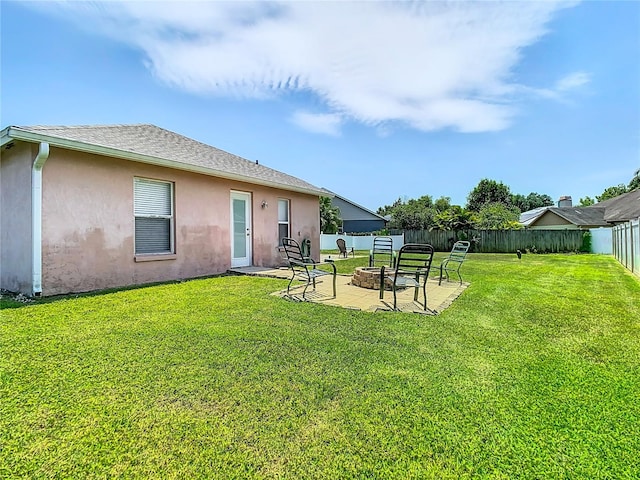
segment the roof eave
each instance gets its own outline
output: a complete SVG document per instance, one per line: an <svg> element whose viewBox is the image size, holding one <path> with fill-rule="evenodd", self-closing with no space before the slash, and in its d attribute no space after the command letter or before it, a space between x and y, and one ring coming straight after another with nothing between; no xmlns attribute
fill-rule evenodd
<svg viewBox="0 0 640 480"><path fill-rule="evenodd" d="M17 127L7 127L1 132L2 146L13 140L18 140L30 142L47 142L51 146L59 147L89 153L113 157L131 161L198 173L216 177L280 189L322 197L323 193L320 189L310 189L282 184L277 182L258 179L251 177L231 173L209 168L196 166L157 157L86 143L38 133L29 132Z"/></svg>
<svg viewBox="0 0 640 480"><path fill-rule="evenodd" d="M5 127L0 133L0 148L13 141L15 139L10 135L10 131L12 127Z"/></svg>
<svg viewBox="0 0 640 480"><path fill-rule="evenodd" d="M377 219L385 220L384 217L352 201L332 192L329 192L334 196L332 197L340 199L342 200L375 216L379 218Z"/></svg>

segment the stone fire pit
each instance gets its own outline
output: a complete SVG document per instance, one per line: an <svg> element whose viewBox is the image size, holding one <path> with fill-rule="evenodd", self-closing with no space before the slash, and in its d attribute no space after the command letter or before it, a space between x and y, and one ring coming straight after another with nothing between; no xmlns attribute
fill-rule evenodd
<svg viewBox="0 0 640 480"><path fill-rule="evenodd" d="M357 267L354 273L351 281L352 285L364 288L378 290L380 289L380 267ZM392 287L391 280L387 278L385 280L385 289L390 290Z"/></svg>

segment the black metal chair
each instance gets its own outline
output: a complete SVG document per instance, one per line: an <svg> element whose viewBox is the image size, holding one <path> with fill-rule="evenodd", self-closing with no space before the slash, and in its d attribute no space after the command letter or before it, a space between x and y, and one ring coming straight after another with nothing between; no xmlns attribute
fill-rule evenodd
<svg viewBox="0 0 640 480"><path fill-rule="evenodd" d="M296 278L306 282L302 295L302 299L306 301L306 293L309 285L312 285L315 291L316 286L316 279L323 276L332 275L333 279L333 298L336 298L336 277L337 273L335 265L330 259L324 264L332 266L332 272L316 268L323 264L316 262L303 255L300 245L293 239L284 237L282 240L282 247L285 253L287 260L292 271L292 276L287 287L287 296L293 299L290 293L290 288L293 281Z"/></svg>
<svg viewBox="0 0 640 480"><path fill-rule="evenodd" d="M339 237L336 241L339 250L339 254L345 258L347 258L349 253L351 253L354 258L355 254L352 246L350 250L347 249L345 240Z"/></svg>
<svg viewBox="0 0 640 480"><path fill-rule="evenodd" d="M470 247L470 242L466 241L457 241L454 245L448 257L444 259L440 266L439 285L441 285L442 280L445 275L448 282L449 280L449 272L454 272L459 276L460 284L462 284L462 278L460 272L460 268L465 259Z"/></svg>
<svg viewBox="0 0 640 480"><path fill-rule="evenodd" d="M428 244L405 244L399 251L396 260L394 271L391 275L385 275L385 266L381 267L380 299L383 299L385 284L384 279L389 278L394 297L393 310L399 310L397 306L397 289L414 287L414 302L418 303L425 311L429 310L427 306L427 298L426 285L433 260L434 250L432 246ZM421 288L423 300L421 304L418 298L418 293Z"/></svg>
<svg viewBox="0 0 640 480"><path fill-rule="evenodd" d="M371 251L370 249L369 260L369 267L383 266L394 267L395 256L393 250L393 241L391 237L385 236L378 236L373 238L373 246Z"/></svg>

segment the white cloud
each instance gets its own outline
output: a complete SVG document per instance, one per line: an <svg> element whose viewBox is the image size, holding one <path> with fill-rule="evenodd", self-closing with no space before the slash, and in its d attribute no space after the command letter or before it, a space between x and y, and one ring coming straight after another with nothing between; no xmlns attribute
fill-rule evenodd
<svg viewBox="0 0 640 480"><path fill-rule="evenodd" d="M591 79L591 75L585 72L573 72L562 77L550 88L537 88L520 85L516 87L518 91L526 95L531 95L535 96L567 103L568 95L572 92L579 91L581 88L589 83Z"/></svg>
<svg viewBox="0 0 640 480"><path fill-rule="evenodd" d="M300 127L311 132L320 133L336 136L340 135L340 127L343 121L342 117L337 114L317 114L301 111L296 111L292 117L292 121Z"/></svg>
<svg viewBox="0 0 640 480"><path fill-rule="evenodd" d="M564 92L576 89L590 82L590 74L583 72L574 72L567 75L560 79L556 84L556 90L559 92Z"/></svg>
<svg viewBox="0 0 640 480"><path fill-rule="evenodd" d="M322 101L327 113L322 115L298 112L292 119L303 128L335 135L345 119L378 127L382 124L396 123L425 131L449 128L466 132L494 131L508 128L516 111L513 99L524 87L510 83L510 76L523 48L536 42L546 33L545 26L556 11L570 3L536 2L162 2L111 2L101 3L67 2L43 7L63 14L141 49L146 56L146 65L161 82L198 94L265 98L292 91L312 93ZM561 92L588 82L588 75L578 72L562 79L551 91Z"/></svg>

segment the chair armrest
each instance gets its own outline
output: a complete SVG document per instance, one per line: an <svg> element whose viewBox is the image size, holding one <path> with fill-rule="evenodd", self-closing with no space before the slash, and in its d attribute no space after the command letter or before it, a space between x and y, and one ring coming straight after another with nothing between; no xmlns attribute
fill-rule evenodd
<svg viewBox="0 0 640 480"><path fill-rule="evenodd" d="M335 264L333 260L328 261L316 264L313 264L313 266L309 265L307 266L311 266L311 271L310 269L309 274L315 277L323 276L325 275L329 275L333 276L335 284L335 279L337 275L337 270ZM333 271L329 271L317 268L318 267L327 264L331 265Z"/></svg>
<svg viewBox="0 0 640 480"><path fill-rule="evenodd" d="M289 264L292 266L307 267L311 265L309 263L305 261L301 261L293 259L288 259Z"/></svg>
<svg viewBox="0 0 640 480"><path fill-rule="evenodd" d="M311 269L316 269L316 267L328 264L331 265L333 270L334 274L337 272L334 259L327 259L321 262L305 262L304 266L309 267L313 268ZM326 272L329 273L331 272Z"/></svg>
<svg viewBox="0 0 640 480"><path fill-rule="evenodd" d="M337 275L337 271L334 260L332 259L328 259L323 263L327 263L331 265L333 270L333 276L335 276Z"/></svg>

